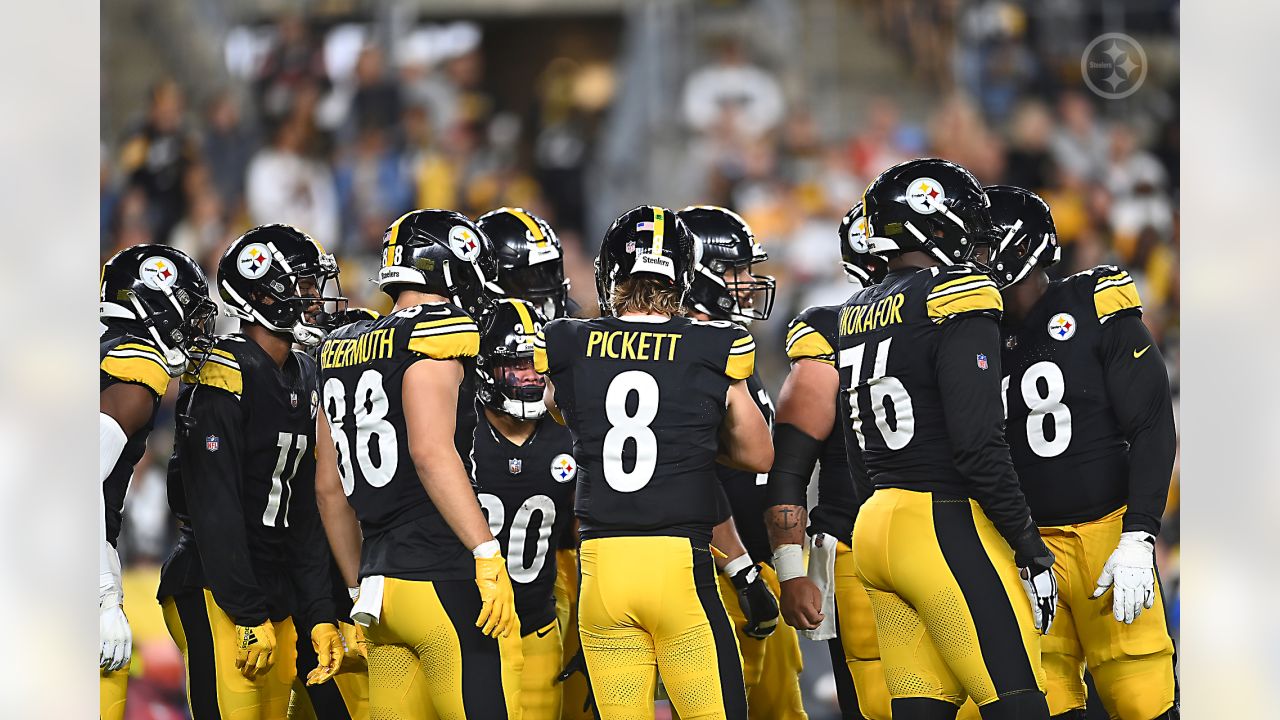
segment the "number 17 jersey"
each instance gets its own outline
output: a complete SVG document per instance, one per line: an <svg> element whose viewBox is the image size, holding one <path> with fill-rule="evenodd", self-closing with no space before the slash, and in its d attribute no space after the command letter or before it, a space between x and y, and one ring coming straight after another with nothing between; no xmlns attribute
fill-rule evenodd
<svg viewBox="0 0 1280 720"><path fill-rule="evenodd" d="M422 485L410 453L403 401L403 386L406 370L420 360L470 359L478 352L479 338L476 323L462 311L447 303L429 303L407 308L376 319L357 321L330 334L319 348L322 406L330 425L344 491L361 524L363 539L360 576L381 575L416 581L462 580L475 576L472 555L451 530ZM452 409L440 416L455 417Z"/></svg>
<svg viewBox="0 0 1280 720"><path fill-rule="evenodd" d="M709 542L712 527L727 515L715 469L719 432L730 383L750 377L754 369L755 342L743 327L727 322L701 322L682 317L604 318L590 320L558 319L545 326L535 342L535 365L555 386L555 400L574 438L574 456L578 463L575 510L582 538L668 535Z"/></svg>

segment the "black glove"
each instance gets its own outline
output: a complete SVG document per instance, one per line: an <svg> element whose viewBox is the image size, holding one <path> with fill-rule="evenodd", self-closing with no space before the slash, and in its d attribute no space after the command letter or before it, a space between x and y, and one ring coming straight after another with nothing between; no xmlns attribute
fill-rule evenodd
<svg viewBox="0 0 1280 720"><path fill-rule="evenodd" d="M744 631L749 637L763 640L773 633L779 621L779 608L777 600L770 589L761 578L759 564L754 564L738 571L730 577L737 594L741 608L747 621Z"/></svg>
<svg viewBox="0 0 1280 720"><path fill-rule="evenodd" d="M587 682L587 691L582 710L584 712L592 711L594 703L594 695L583 651L581 647L576 654L572 657L557 677L555 682L562 683L576 673L581 672Z"/></svg>

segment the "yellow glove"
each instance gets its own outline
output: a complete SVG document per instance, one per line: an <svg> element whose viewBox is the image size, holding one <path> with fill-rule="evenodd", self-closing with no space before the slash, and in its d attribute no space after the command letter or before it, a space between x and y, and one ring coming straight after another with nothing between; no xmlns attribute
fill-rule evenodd
<svg viewBox="0 0 1280 720"><path fill-rule="evenodd" d="M307 685L317 685L328 681L337 673L345 653L343 639L337 627L331 623L318 623L311 629L311 639L318 661L317 666L308 673L307 680Z"/></svg>
<svg viewBox="0 0 1280 720"><path fill-rule="evenodd" d="M267 672L274 663L274 651L276 647L276 638L273 625L269 619L257 627L235 626L235 634L238 650L235 665L246 679L253 680L257 674Z"/></svg>
<svg viewBox="0 0 1280 720"><path fill-rule="evenodd" d="M364 635L364 629L356 624L350 624L343 622L339 626L346 649L347 649L337 674L350 673L363 673L368 671L367 661L368 643Z"/></svg>
<svg viewBox="0 0 1280 720"><path fill-rule="evenodd" d="M514 593L508 573L505 559L500 554L490 558L476 558L476 581L483 604L475 625L487 635L494 637L507 637L512 630L518 630L519 624L515 611Z"/></svg>

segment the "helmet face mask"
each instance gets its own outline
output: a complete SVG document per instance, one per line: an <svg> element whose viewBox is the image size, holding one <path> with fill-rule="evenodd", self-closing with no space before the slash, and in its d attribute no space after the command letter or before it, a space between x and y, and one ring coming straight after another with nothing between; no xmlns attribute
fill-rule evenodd
<svg viewBox="0 0 1280 720"><path fill-rule="evenodd" d="M982 261L982 257L975 255L975 247L991 245L990 202L978 181L968 170L952 162L933 158L908 161L887 169L870 184L864 194L870 252L881 255L900 252L923 251L942 264Z"/></svg>
<svg viewBox="0 0 1280 720"><path fill-rule="evenodd" d="M991 210L993 225L991 236L992 250L989 272L1000 288L1010 287L1027 277L1036 267L1047 268L1059 262L1061 252L1051 212L1044 200L1034 193L1014 186L990 186L985 189L992 204Z"/></svg>
<svg viewBox="0 0 1280 720"><path fill-rule="evenodd" d="M545 379L535 371L533 364L534 338L545 322L545 317L541 315L533 304L523 300L501 299L486 308L481 317L481 345L476 364L477 380L477 396L485 407L522 421L536 420L545 414L546 407L543 401Z"/></svg>
<svg viewBox="0 0 1280 720"><path fill-rule="evenodd" d="M744 323L766 319L771 315L776 289L774 276L755 274L753 265L767 261L768 255L744 220L734 212L718 206L689 206L678 212L695 239L694 277L684 301L693 310L719 320L732 320Z"/></svg>

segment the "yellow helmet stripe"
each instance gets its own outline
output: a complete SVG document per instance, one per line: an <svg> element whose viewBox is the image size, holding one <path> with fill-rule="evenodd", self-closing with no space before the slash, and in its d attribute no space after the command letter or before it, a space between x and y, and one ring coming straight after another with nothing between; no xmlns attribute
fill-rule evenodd
<svg viewBox="0 0 1280 720"><path fill-rule="evenodd" d="M662 253L663 245L665 220L663 208L654 206L653 211L654 216L653 241L652 254L659 255Z"/></svg>
<svg viewBox="0 0 1280 720"><path fill-rule="evenodd" d="M532 335L536 332L532 318L524 302L518 300L508 299L506 301L513 305L519 315L522 326L526 335Z"/></svg>
<svg viewBox="0 0 1280 720"><path fill-rule="evenodd" d="M394 253L394 249L398 240L398 233L401 223L413 213L406 213L395 220L388 229L385 253L383 261L383 266L385 267L393 265Z"/></svg>
<svg viewBox="0 0 1280 720"><path fill-rule="evenodd" d="M545 246L546 240L541 228L535 220L520 208L503 208L503 210L515 217L523 223L529 231L533 239L540 248Z"/></svg>

